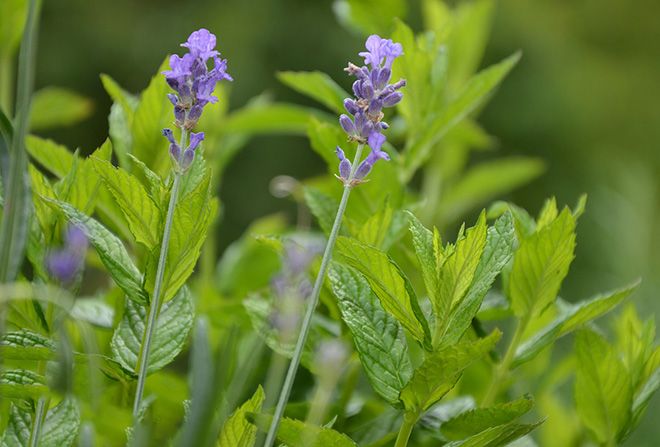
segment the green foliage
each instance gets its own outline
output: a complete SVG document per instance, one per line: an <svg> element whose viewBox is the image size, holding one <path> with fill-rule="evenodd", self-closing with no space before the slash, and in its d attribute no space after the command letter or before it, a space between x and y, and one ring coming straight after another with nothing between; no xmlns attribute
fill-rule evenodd
<svg viewBox="0 0 660 447"><path fill-rule="evenodd" d="M182 288L176 297L163 305L158 318L149 357L148 373L152 373L161 369L172 361L182 350L192 327L194 316L194 310L191 296L188 288ZM115 358L127 372L131 373L137 370L137 363L141 348L142 338L144 334L147 308L127 299L122 319L113 334L111 344L112 351Z"/></svg>
<svg viewBox="0 0 660 447"><path fill-rule="evenodd" d="M258 413L261 409L262 404L265 396L262 388L258 388L253 397L246 402L238 409L234 413L225 423L220 434L217 445L219 447L252 447L256 439L257 428L248 421L245 417L250 413Z"/></svg>
<svg viewBox="0 0 660 447"><path fill-rule="evenodd" d="M355 447L358 445L347 436L332 429L327 427L320 427L307 424L301 421L288 418L282 418L277 434L277 438L286 445L307 445L310 447ZM270 424L270 417L258 415L255 418L255 423L261 428L267 429Z"/></svg>
<svg viewBox="0 0 660 447"><path fill-rule="evenodd" d="M89 117L92 111L92 103L87 99L70 90L56 87L48 87L36 92L33 97L30 119L30 128L33 130L41 130L56 127L68 126L79 122Z"/></svg>
<svg viewBox="0 0 660 447"><path fill-rule="evenodd" d="M316 100L328 108L337 113L344 113L343 101L349 95L326 74L321 72L290 72L279 72L277 75L279 80L293 89Z"/></svg>
<svg viewBox="0 0 660 447"><path fill-rule="evenodd" d="M70 398L64 398L59 404L48 410L41 431L39 446L48 447L67 447L73 445L77 436L80 423L80 412L74 400ZM13 406L12 405L7 428L2 439L2 447L23 447L29 445L32 422L30 413Z"/></svg>

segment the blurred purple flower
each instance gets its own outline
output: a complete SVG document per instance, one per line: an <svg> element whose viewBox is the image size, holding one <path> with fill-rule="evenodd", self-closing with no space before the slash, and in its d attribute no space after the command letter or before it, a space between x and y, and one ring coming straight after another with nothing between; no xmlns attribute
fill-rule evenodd
<svg viewBox="0 0 660 447"><path fill-rule="evenodd" d="M88 238L80 227L71 224L67 229L64 238L64 244L62 248L57 250L53 250L46 256L45 263L46 268L53 278L64 284L69 284L75 279L83 267L85 254L88 247Z"/></svg>
<svg viewBox="0 0 660 447"><path fill-rule="evenodd" d="M216 37L206 29L201 29L192 33L186 42L180 45L187 48L189 52L181 57L175 54L170 57L170 70L163 72L170 87L176 91L176 95L170 93L168 97L174 106L174 113L177 127L191 131L201 116L203 107L209 103L214 103L219 100L213 94L217 82L224 80L234 80L227 72L227 61L219 58L219 52L215 49ZM213 66L209 71L208 62L213 59Z"/></svg>
<svg viewBox="0 0 660 447"><path fill-rule="evenodd" d="M368 156L358 167L355 174L355 180L362 180L370 171L376 161L380 159L389 160L389 156L381 149L386 140L382 132L389 127L387 123L383 122L383 108L391 107L400 102L403 97L402 93L397 91L407 84L403 79L393 84L389 83L392 75L391 68L395 59L404 53L401 44L394 42L390 39L384 39L377 35L370 35L365 44L367 51L358 53L364 60L365 66L359 67L350 62L346 70L349 74L357 78L352 87L355 98L347 98L344 102L345 109L352 117L343 113L339 119L341 126L351 141L369 145L371 152ZM346 159L342 150L337 147L337 155L340 161L340 179L347 183L350 173L351 163Z"/></svg>

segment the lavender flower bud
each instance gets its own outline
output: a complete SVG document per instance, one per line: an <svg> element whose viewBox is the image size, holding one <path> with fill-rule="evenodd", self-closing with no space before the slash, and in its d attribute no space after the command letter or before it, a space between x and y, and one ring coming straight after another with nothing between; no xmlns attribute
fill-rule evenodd
<svg viewBox="0 0 660 447"><path fill-rule="evenodd" d="M351 162L346 158L344 152L338 145L336 148L336 155L340 161L339 166L340 178L347 182L350 175L351 167Z"/></svg>
<svg viewBox="0 0 660 447"><path fill-rule="evenodd" d="M353 122L347 115L343 114L341 114L339 120L340 124L344 131L350 136L356 135L356 128Z"/></svg>
<svg viewBox="0 0 660 447"><path fill-rule="evenodd" d="M383 98L382 103L383 107L391 107L395 105L401 101L404 95L400 92L393 92Z"/></svg>
<svg viewBox="0 0 660 447"><path fill-rule="evenodd" d="M355 115L359 110L359 108L355 100L348 98L344 100L344 106L348 113L352 114L350 115Z"/></svg>

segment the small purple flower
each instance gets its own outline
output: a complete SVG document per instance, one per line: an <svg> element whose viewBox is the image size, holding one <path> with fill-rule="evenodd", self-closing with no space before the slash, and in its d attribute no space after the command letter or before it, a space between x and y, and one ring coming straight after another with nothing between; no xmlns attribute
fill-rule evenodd
<svg viewBox="0 0 660 447"><path fill-rule="evenodd" d="M196 149L203 140L205 136L203 132L196 133L192 132L190 135L190 141L188 147L182 151L182 149L175 139L171 129L163 129L162 133L167 138L170 143L169 152L177 172L182 173L186 172L192 164L195 154Z"/></svg>
<svg viewBox="0 0 660 447"><path fill-rule="evenodd" d="M347 133L349 140L368 145L371 149L371 153L357 168L354 180L362 180L369 172L376 161L380 159L389 160L389 156L381 149L386 140L382 132L390 126L382 120L384 116L383 109L394 106L402 100L403 94L397 91L407 84L403 79L393 84L389 84L392 74L391 68L395 59L404 53L401 44L394 42L390 39L384 39L377 35L370 35L364 45L368 51L358 53L364 58L365 66L359 67L350 62L345 71L357 78L352 87L355 98L347 98L344 102L345 109L353 118L343 113L339 119L342 129ZM349 182L350 169L351 163L346 159L342 150L337 148L337 155L340 161L340 177L345 183Z"/></svg>
<svg viewBox="0 0 660 447"><path fill-rule="evenodd" d="M174 113L177 127L190 131L194 128L201 115L203 107L209 103L214 103L219 100L213 94L217 82L224 80L234 80L227 72L227 61L219 58L219 52L215 49L216 37L206 29L201 29L192 33L186 42L180 45L187 48L189 52L181 57L175 54L170 57L170 70L163 72L170 87L176 91L176 95L170 93L168 97L174 106ZM213 60L213 66L209 71L208 60Z"/></svg>
<svg viewBox="0 0 660 447"><path fill-rule="evenodd" d="M45 260L45 264L48 271L53 278L64 284L68 284L73 282L82 268L86 251L88 247L88 238L80 227L72 225L67 228L64 238L64 246L60 249L51 251L47 256Z"/></svg>

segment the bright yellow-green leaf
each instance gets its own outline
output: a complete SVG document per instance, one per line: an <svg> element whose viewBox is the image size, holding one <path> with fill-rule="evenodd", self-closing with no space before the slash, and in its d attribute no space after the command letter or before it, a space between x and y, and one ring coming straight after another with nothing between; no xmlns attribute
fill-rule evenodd
<svg viewBox="0 0 660 447"><path fill-rule="evenodd" d="M246 418L247 413L257 413L261 411L261 408L265 395L263 390L260 385L252 398L246 402L238 409L234 413L224 424L217 443L217 447L253 447L255 442L257 427L250 423Z"/></svg>

